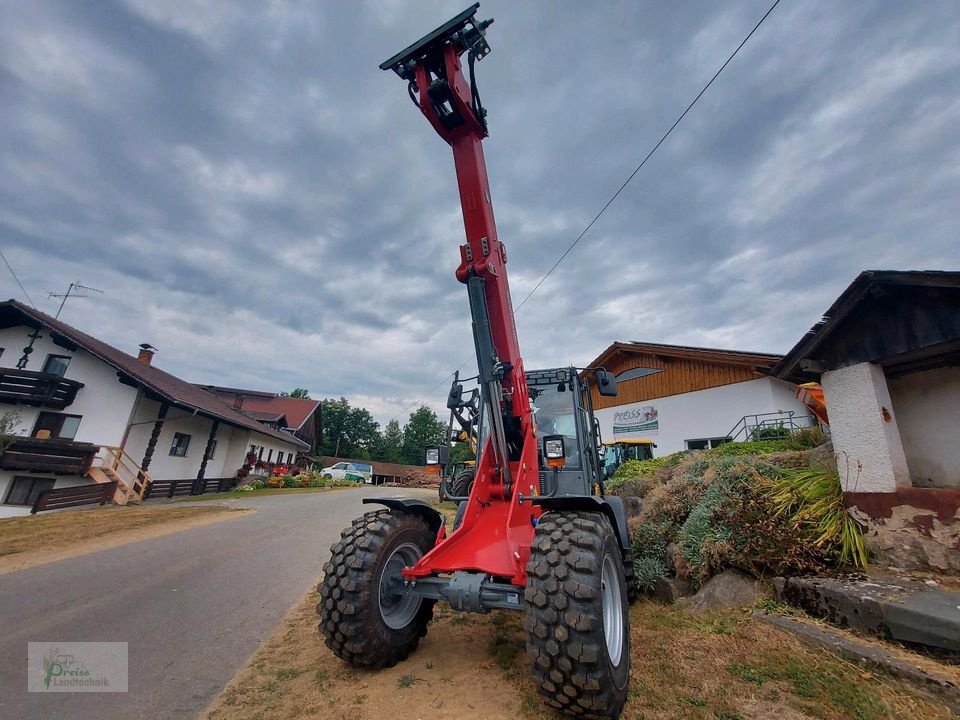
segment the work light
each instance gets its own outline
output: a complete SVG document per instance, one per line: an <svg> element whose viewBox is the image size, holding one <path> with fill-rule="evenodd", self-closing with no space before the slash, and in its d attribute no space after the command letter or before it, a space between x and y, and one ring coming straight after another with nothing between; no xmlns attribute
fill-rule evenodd
<svg viewBox="0 0 960 720"><path fill-rule="evenodd" d="M564 436L560 435L551 435L543 437L543 453L549 467L562 467L565 463L565 445Z"/></svg>

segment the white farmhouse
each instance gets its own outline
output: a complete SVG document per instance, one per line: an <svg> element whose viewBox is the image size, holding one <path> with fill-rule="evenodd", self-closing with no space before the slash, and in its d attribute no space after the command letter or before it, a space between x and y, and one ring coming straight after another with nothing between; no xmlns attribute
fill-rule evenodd
<svg viewBox="0 0 960 720"><path fill-rule="evenodd" d="M15 411L20 421L0 458L0 517L27 513L43 490L119 480L116 503L140 498L150 484L168 491L199 493L237 475L250 456L277 458L277 462L293 462L298 452L309 450L309 445L286 432L268 427L211 394L152 365L153 347L142 345L138 356L130 355L28 306L11 299L0 304L0 415Z"/></svg>

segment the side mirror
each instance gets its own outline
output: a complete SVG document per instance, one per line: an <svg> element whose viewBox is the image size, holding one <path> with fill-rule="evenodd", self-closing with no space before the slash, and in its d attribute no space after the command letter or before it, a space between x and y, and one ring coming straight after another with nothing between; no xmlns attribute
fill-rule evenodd
<svg viewBox="0 0 960 720"><path fill-rule="evenodd" d="M605 397L616 397L618 393L617 388L617 382L615 376L610 372L603 370L598 370L596 374L597 385L599 394Z"/></svg>
<svg viewBox="0 0 960 720"><path fill-rule="evenodd" d="M451 410L455 410L461 407L462 405L463 385L458 382L454 382L451 387L448 396L446 407Z"/></svg>

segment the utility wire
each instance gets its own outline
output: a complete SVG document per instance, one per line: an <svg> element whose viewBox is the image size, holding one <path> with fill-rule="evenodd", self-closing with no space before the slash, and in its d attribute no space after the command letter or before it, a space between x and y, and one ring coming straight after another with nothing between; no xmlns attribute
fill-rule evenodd
<svg viewBox="0 0 960 720"><path fill-rule="evenodd" d="M0 250L0 255L10 272L26 298L32 307L36 308L35 304L32 300L19 279L16 273L1 251Z"/></svg>
<svg viewBox="0 0 960 720"><path fill-rule="evenodd" d="M576 238L517 306L514 312L518 312L573 250L604 213L613 203L700 99L779 4L782 0L775 0L769 8L716 72L661 137L638 165ZM417 401L417 406L456 373L455 372L448 375ZM471 356L456 369L461 369L475 357Z"/></svg>

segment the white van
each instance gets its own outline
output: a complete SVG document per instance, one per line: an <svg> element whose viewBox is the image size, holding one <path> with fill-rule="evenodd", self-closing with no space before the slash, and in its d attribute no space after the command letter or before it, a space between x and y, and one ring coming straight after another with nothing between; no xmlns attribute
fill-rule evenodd
<svg viewBox="0 0 960 720"><path fill-rule="evenodd" d="M344 462L338 462L332 466L325 468L321 471L321 477L329 479L343 479L352 480L369 484L372 483L373 468L371 464Z"/></svg>

